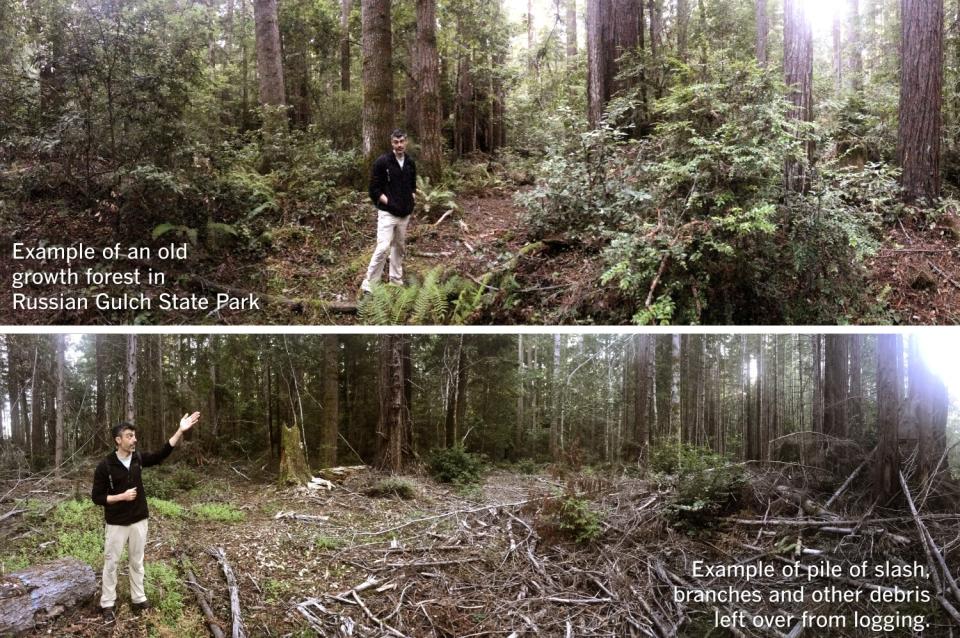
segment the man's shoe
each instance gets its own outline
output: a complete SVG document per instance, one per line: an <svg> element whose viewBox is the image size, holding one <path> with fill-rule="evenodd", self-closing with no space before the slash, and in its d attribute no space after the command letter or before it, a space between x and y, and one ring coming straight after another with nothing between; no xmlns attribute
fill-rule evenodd
<svg viewBox="0 0 960 638"><path fill-rule="evenodd" d="M101 613L102 619L104 624L109 625L114 624L116 620L116 616L113 607L101 607Z"/></svg>
<svg viewBox="0 0 960 638"><path fill-rule="evenodd" d="M146 600L141 602L132 604L133 610L136 615L140 615L151 608L150 602Z"/></svg>

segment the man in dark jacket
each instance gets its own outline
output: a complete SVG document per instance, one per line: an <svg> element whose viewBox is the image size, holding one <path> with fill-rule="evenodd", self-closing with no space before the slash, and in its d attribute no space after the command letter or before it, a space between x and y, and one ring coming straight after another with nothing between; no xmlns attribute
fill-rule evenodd
<svg viewBox="0 0 960 638"><path fill-rule="evenodd" d="M389 276L391 283L403 285L403 261L407 228L415 204L416 182L416 166L412 157L406 155L406 134L397 128L391 135L392 150L378 158L373 165L369 191L369 195L378 212L377 239L376 247L365 278L361 285L361 291L370 292L373 285L379 283L388 254L390 258Z"/></svg>
<svg viewBox="0 0 960 638"><path fill-rule="evenodd" d="M128 547L130 592L134 610L138 613L149 607L144 590L144 550L147 536L148 508L142 480L142 469L163 462L171 453L182 437L199 419L199 411L182 418L177 431L159 452L141 454L136 448L136 428L126 421L113 427L112 432L117 449L100 462L95 471L91 496L94 503L104 507L106 525L105 536L105 551L100 605L105 622L111 623L115 621L114 605L116 600L117 568L124 546Z"/></svg>

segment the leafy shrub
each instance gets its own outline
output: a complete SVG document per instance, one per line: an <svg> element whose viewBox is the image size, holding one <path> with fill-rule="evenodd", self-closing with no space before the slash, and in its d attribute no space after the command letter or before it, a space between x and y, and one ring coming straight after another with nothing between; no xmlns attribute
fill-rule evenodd
<svg viewBox="0 0 960 638"><path fill-rule="evenodd" d="M416 497L416 491L412 483L406 480L398 478L386 478L378 482L364 490L364 494L370 497L377 498L390 498L395 497L404 500L412 499Z"/></svg>
<svg viewBox="0 0 960 638"><path fill-rule="evenodd" d="M480 456L466 451L463 446L457 445L451 448L435 449L430 452L427 459L427 469L431 476L440 482L467 485L481 482L481 476L484 469L484 463Z"/></svg>
<svg viewBox="0 0 960 638"><path fill-rule="evenodd" d="M201 503L193 506L190 510L194 516L201 520L233 523L242 521L246 518L244 512L227 503Z"/></svg>
<svg viewBox="0 0 960 638"><path fill-rule="evenodd" d="M169 478L167 473L163 471L154 469L143 472L142 477L145 494L149 497L151 496L158 499L167 500L172 498L176 490L174 483Z"/></svg>
<svg viewBox="0 0 960 638"><path fill-rule="evenodd" d="M159 499L152 496L147 498L150 511L166 518L182 518L184 514L184 508L175 502L167 500Z"/></svg>
<svg viewBox="0 0 960 638"><path fill-rule="evenodd" d="M544 503L542 513L536 522L538 530L545 539L559 538L579 544L589 543L597 539L602 534L601 515L590 507L589 501L578 497L574 494L568 494L548 500Z"/></svg>
<svg viewBox="0 0 960 638"><path fill-rule="evenodd" d="M197 487L200 483L200 478L196 471L188 467L180 465L175 471L171 477L171 482L179 489L185 491L189 491Z"/></svg>
<svg viewBox="0 0 960 638"><path fill-rule="evenodd" d="M515 468L518 473L526 475L533 475L538 474L541 470L541 466L532 459L526 458L519 461L515 464Z"/></svg>
<svg viewBox="0 0 960 638"><path fill-rule="evenodd" d="M864 198L849 195L844 182L854 178L825 164L822 174L807 166L812 186L804 196L784 191L783 168L788 160L806 164L805 144L816 137L811 125L791 120L780 77L749 62L720 57L703 70L677 66L677 82L653 108L654 127L651 136L632 141L617 123L636 113L637 105L622 99L612 101L605 121L596 129L574 137L543 161L538 187L517 197L527 209L534 237L560 232L583 237L590 245L602 245L606 268L600 283L616 285L623 297L631 302L633 323L832 323L868 312L863 259L876 244L870 237L878 205L899 192L885 178ZM878 172L868 166L860 183L867 185Z"/></svg>
<svg viewBox="0 0 960 638"><path fill-rule="evenodd" d="M734 505L745 480L742 466L729 463L728 459L705 448L684 444L666 443L655 447L651 453L650 467L658 476L661 483L672 488L673 492L667 508L667 516L678 525L693 527L708 525L712 518L724 512Z"/></svg>
<svg viewBox="0 0 960 638"><path fill-rule="evenodd" d="M102 513L89 498L81 500L69 500L59 503L53 511L52 518L55 525L61 528L76 528L92 529L102 522Z"/></svg>

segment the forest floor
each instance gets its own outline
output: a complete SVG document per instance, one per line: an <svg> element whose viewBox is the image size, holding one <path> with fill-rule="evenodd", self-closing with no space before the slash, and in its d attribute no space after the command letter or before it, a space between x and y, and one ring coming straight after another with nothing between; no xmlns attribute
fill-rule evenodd
<svg viewBox="0 0 960 638"><path fill-rule="evenodd" d="M900 624L883 635L910 636L920 615L925 638L958 636L960 618L954 626L935 597L931 602L877 603L866 601L868 592L932 590L928 575L871 575L853 580L827 572L810 575L807 570L831 564L926 565L916 526L901 502L882 507L855 482L829 509L817 509L843 480L843 474L791 463L746 471L748 479L725 505L681 504L676 497L690 477L651 476L646 479L586 470L563 475L493 470L479 487L455 489L421 476L402 477L415 490L413 499L375 498L364 493L385 478L369 469L350 476L330 491L275 487L272 475L253 463L213 463L191 471L202 478L192 489L174 489L166 498L185 509L175 516L153 505L147 565L166 564L181 579L179 557L185 557L207 594L217 618L229 635L230 604L224 577L209 550L222 547L239 583L240 612L250 636L654 636L785 636L797 619L780 631L743 628L733 633L713 629L716 614L746 613L746 618L811 613L878 615ZM58 552L72 530L57 525L56 504L75 495L84 504L90 467L82 467L65 479L5 481L2 510L27 509L0 528L4 571ZM207 636L195 598L181 585L161 592L157 609L136 618L125 599L125 578L121 575L118 622L111 630L102 626L93 601L40 625L33 636ZM796 590L800 587L860 591L863 598L842 604L708 603L676 600L676 590ZM960 519L955 500L942 499L936 489L917 501L924 521L949 566L960 564ZM801 576L793 581L774 575L705 577L692 567L699 560L711 565L800 564ZM212 520L198 515L201 502L243 513L242 520ZM171 485L185 464L151 469L153 485ZM802 635L859 636L878 633L846 626ZM570 538L592 519L598 524L587 540ZM952 609L960 605L946 587L943 598ZM101 510L90 506L85 510L96 526ZM90 553L99 558L99 538L91 541Z"/></svg>
<svg viewBox="0 0 960 638"><path fill-rule="evenodd" d="M254 251L242 247L237 238L220 238L215 247L199 243L186 261L82 263L79 268L118 271L157 269L166 273L166 283L162 286L40 285L25 290L35 296L54 296L67 293L91 296L101 292L143 294L152 299L152 309L104 310L61 310L13 311L10 292L14 272L22 269L57 270L57 264L24 264L10 260L11 244L4 245L0 264L0 284L7 292L0 296L0 324L18 325L79 324L201 324L320 325L357 323L357 296L375 241L374 213L361 192L348 192L325 212L283 221L269 233L269 240ZM511 325L629 324L633 312L614 284L602 285L601 245L589 245L560 236L533 241L528 236L523 211L512 195L524 186L505 184L456 198L460 209L447 217L416 215L409 230L406 269L409 280L422 281L426 274L439 268L444 277L457 275L486 289L484 304L469 320L476 324ZM880 251L866 264L871 284L865 294L877 296L870 322L916 325L946 325L960 323L960 255L951 229L911 220L888 228ZM150 241L146 228L130 234L128 221L105 222L105 211L93 210L78 212L63 204L42 199L18 209L19 215L0 215L0 235L28 245L69 245L80 243L100 247L124 241L157 249L173 242L169 235ZM260 298L260 310L158 309L159 292L206 296L227 292L240 298L250 292Z"/></svg>

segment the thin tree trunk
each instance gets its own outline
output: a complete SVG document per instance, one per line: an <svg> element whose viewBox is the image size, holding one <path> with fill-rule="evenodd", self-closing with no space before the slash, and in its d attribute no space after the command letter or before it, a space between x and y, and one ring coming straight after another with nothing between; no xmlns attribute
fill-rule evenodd
<svg viewBox="0 0 960 638"><path fill-rule="evenodd" d="M126 377L124 413L126 422L135 423L135 395L138 375L137 362L137 335L128 335L126 341Z"/></svg>
<svg viewBox="0 0 960 638"><path fill-rule="evenodd" d="M340 68L341 90L348 93L351 89L351 64L350 45L349 18L352 8L353 0L341 0L341 13L340 26L341 30L340 49Z"/></svg>

